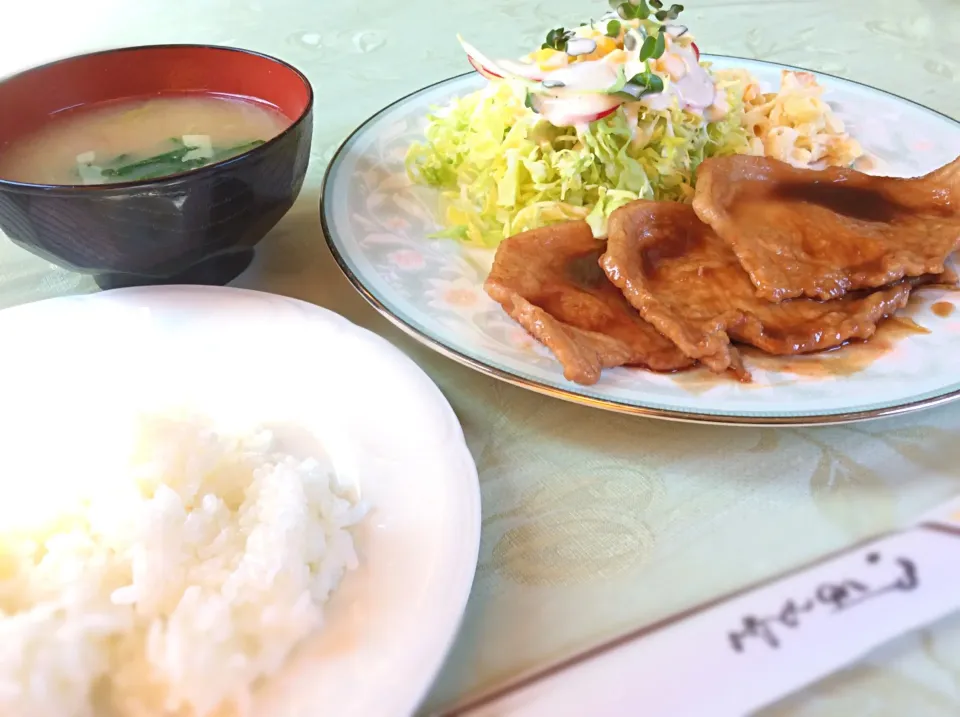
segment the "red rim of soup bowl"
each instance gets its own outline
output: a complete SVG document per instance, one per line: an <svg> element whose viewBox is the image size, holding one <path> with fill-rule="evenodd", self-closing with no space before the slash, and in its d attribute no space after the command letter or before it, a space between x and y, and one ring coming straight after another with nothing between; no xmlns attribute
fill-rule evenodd
<svg viewBox="0 0 960 717"><path fill-rule="evenodd" d="M42 107L45 103L55 106L45 112L37 108L29 115L17 111L6 113L0 118L0 141L5 143L28 135L39 123L30 121L42 117L47 120L59 113L108 102L178 93L230 97L267 106L281 115L288 123L280 133L260 145L237 155L200 167L156 178L99 184L56 184L27 182L0 177L0 188L53 192L97 191L102 193L181 181L220 170L226 166L267 151L300 125L311 113L314 102L313 88L307 77L292 64L273 56L243 48L205 44L158 44L114 48L67 57L15 73L0 80L0 104L11 106L5 95L12 91ZM60 70L65 74L60 81L79 71L93 69L116 72L118 66L115 57L126 53L152 55L151 79L165 79L168 86L159 89L133 92L113 91L118 82L129 81L131 86L148 85L143 79L143 64L119 73L91 100L88 90L99 86L88 78L73 92L80 100L64 106L63 98L72 92L31 93L29 87L38 81L48 81L43 75ZM240 82L260 91L234 92L219 84L215 87L198 87L196 82L182 82L180 86L169 86L178 71L187 70L189 79L190 67L198 64L204 69L199 73L208 79L221 68L215 78L216 82ZM246 75L236 71L237 64L266 62L280 69L279 78L269 71ZM205 65L196 57L208 53L220 56L220 60L233 56L231 62L216 61ZM162 60L172 58L182 63L172 68ZM269 98L282 92L287 94L278 102Z"/></svg>

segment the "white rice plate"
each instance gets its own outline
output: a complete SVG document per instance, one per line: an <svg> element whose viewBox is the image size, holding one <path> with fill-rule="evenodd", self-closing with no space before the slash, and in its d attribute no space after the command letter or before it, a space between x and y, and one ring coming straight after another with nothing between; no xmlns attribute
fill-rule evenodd
<svg viewBox="0 0 960 717"><path fill-rule="evenodd" d="M93 465L77 458L69 475L52 476L29 460L5 467L0 496L0 717L200 716L245 714L256 681L277 671L300 642L323 625L324 605L347 571L357 568L358 558L349 529L363 517L366 508L352 489L339 484L328 456L298 457L281 452L272 431L219 432L209 419L183 412L147 416L125 436L112 437L118 458Z"/></svg>

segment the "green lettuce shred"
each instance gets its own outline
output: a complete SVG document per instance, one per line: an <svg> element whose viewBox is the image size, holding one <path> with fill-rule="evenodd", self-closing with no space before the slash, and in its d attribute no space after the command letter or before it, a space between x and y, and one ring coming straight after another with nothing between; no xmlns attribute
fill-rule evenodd
<svg viewBox="0 0 960 717"><path fill-rule="evenodd" d="M515 233L571 219L586 219L597 236L605 235L607 219L615 209L638 198L688 202L693 197L696 167L706 158L748 151L748 138L742 123L743 110L736 87L728 90L731 110L722 121L712 122L676 108L655 112L637 104L622 107L608 117L581 128L551 126L524 105L525 89L507 82L495 82L482 90L458 99L429 116L424 141L411 146L406 157L406 169L413 182L440 189L443 230L436 235L491 248Z"/></svg>

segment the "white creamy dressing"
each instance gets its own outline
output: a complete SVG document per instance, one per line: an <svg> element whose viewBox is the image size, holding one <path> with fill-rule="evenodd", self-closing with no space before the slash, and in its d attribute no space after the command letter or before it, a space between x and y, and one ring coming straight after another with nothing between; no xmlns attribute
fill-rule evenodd
<svg viewBox="0 0 960 717"><path fill-rule="evenodd" d="M531 105L548 122L557 126L583 126L600 118L622 105L628 117L636 115L638 105L656 111L664 111L674 106L712 121L720 120L730 111L725 92L716 87L713 77L700 65L695 48L677 41L687 30L682 26L669 26L666 39L666 50L660 58L648 62L664 81L664 91L646 95L634 103L609 92L623 76L629 79L646 71L649 64L639 61L639 51L642 41L631 43L626 62L614 63L605 58L566 64L570 58L594 52L598 46L594 40L575 36L568 41L566 55L558 53L556 67L545 67L529 61L500 60L494 63L460 40L473 63L496 77L512 77L541 84L532 94Z"/></svg>
<svg viewBox="0 0 960 717"><path fill-rule="evenodd" d="M534 109L547 121L559 127L576 126L586 124L614 110L623 104L622 100L610 95L599 93L586 93L564 97L555 97L540 95L535 95L532 100Z"/></svg>
<svg viewBox="0 0 960 717"><path fill-rule="evenodd" d="M618 74L616 67L601 60L593 60L570 65L544 73L542 82L549 90L552 83L560 83L558 88L570 93L593 92L600 92L614 85L617 80Z"/></svg>
<svg viewBox="0 0 960 717"><path fill-rule="evenodd" d="M543 73L541 81L556 101L542 103L544 118L554 124L567 127L569 117L581 117L581 122L589 122L590 115L624 102L612 95L604 95L616 101L604 103L595 98L616 83L619 69L623 69L626 76L631 77L644 71L645 65L635 58L620 66L615 66L600 59L573 64ZM668 78L663 92L644 96L638 103L654 111L663 111L675 105L682 109L702 116L706 113L711 120L720 118L728 112L725 93L717 88L711 76L699 63L694 49L673 43L671 49L661 57L660 64L667 69Z"/></svg>
<svg viewBox="0 0 960 717"><path fill-rule="evenodd" d="M679 78L672 81L664 94L672 93L677 97L682 107L705 109L714 103L716 91L715 84L709 74L699 63L695 53L692 49L675 46L671 51L669 56L680 60L685 70Z"/></svg>

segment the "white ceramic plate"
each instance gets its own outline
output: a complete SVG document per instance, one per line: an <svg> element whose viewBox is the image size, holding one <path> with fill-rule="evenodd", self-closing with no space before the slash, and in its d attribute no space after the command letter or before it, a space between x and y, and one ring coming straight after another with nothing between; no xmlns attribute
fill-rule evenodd
<svg viewBox="0 0 960 717"><path fill-rule="evenodd" d="M565 381L559 365L548 352L530 339L481 289L492 259L492 251L466 248L458 242L425 238L437 230L435 191L410 185L402 165L407 146L421 139L429 108L479 88L486 81L473 73L435 84L392 104L366 122L345 142L329 167L324 186L321 211L328 242L343 271L372 304L404 330L445 355L511 383L569 400L618 411L689 421L743 424L813 424L862 420L936 405L960 397L960 378L955 357L960 354L960 310L943 319L930 310L935 301L960 302L960 294L940 296L929 289L912 302L911 316L932 333L905 338L889 353L863 370L848 376L819 376L754 368L754 384L747 386L709 376L701 369L675 377L624 368L604 372L601 382L588 388ZM828 99L876 163L875 172L903 176L920 175L960 155L960 122L885 92L832 76L819 75ZM778 87L782 65L716 56L708 58L718 67L746 67L770 88Z"/></svg>
<svg viewBox="0 0 960 717"><path fill-rule="evenodd" d="M473 579L479 544L480 497L476 470L455 415L436 386L413 362L384 340L319 307L282 297L235 289L192 287L155 287L48 300L0 312L0 333L4 338L0 372L4 379L0 418L6 440L40 439L49 451L64 450L85 430L96 432L125 411L186 402L223 420L248 419L299 426L309 433L288 438L302 446L320 435L328 440L338 466L354 472L363 496L373 509L356 535L362 566L347 577L328 604L327 623L256 696L254 715L276 717L335 714L339 717L408 717L426 694L457 631Z"/></svg>

